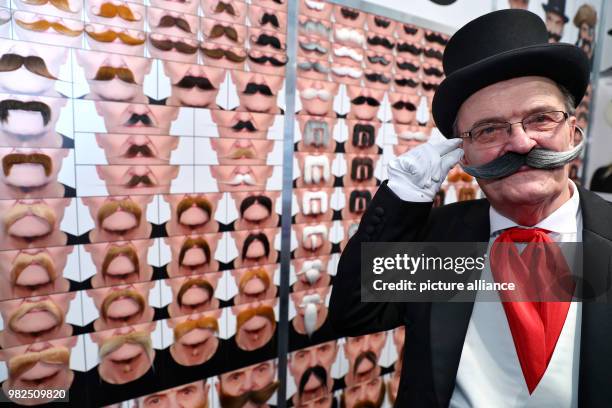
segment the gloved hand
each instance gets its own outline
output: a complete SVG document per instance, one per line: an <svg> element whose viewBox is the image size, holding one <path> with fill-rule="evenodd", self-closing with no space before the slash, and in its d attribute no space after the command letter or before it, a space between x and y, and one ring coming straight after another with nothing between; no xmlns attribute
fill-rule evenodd
<svg viewBox="0 0 612 408"><path fill-rule="evenodd" d="M400 198L405 201L416 202L428 202L433 201L443 182L451 168L455 166L462 157L464 152L459 146L462 141L459 137L440 141L432 141L419 145L391 161L388 166L388 187Z"/></svg>

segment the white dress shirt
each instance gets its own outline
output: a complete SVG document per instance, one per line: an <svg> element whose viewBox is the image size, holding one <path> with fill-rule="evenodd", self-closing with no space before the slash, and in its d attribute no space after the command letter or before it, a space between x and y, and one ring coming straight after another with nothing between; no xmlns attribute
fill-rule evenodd
<svg viewBox="0 0 612 408"><path fill-rule="evenodd" d="M517 407L558 408L577 407L581 317L582 304L578 302L571 302L565 322L550 362L542 378L533 393L529 394L523 375L503 306L500 302L478 302L477 294L464 343L456 379L456 384L449 406L455 408L481 407L494 408ZM535 226L552 232L548 235L557 242L582 242L582 220L577 187L570 181L573 193L570 199L559 208ZM502 230L517 226L515 222L503 216L491 206L490 211L490 233L489 248ZM482 279L493 280L488 262L482 274Z"/></svg>

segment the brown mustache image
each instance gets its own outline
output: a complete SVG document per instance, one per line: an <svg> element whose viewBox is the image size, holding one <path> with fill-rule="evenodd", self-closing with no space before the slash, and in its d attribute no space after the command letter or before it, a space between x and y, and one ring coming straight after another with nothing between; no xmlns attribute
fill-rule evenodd
<svg viewBox="0 0 612 408"><path fill-rule="evenodd" d="M115 77L118 78L124 82L131 84L136 84L135 80L134 75L130 69L122 67L100 66L93 80L108 81L113 80Z"/></svg>
<svg viewBox="0 0 612 408"><path fill-rule="evenodd" d="M52 171L52 160L48 155L40 153L25 154L17 153L7 154L2 160L2 164L3 170L5 176L9 176L12 166L17 164L35 164L42 165L45 171L45 175L49 177Z"/></svg>
<svg viewBox="0 0 612 408"><path fill-rule="evenodd" d="M29 215L33 215L46 221L49 225L50 229L52 229L56 222L56 218L52 209L45 204L25 204L17 203L6 212L5 213L3 219L5 227L5 232L7 233L11 226L22 218ZM27 237L30 238L38 238L36 237Z"/></svg>
<svg viewBox="0 0 612 408"><path fill-rule="evenodd" d="M220 13L224 12L224 11L233 16L237 16L236 12L231 3L226 3L222 1L219 1L215 7L214 12L215 13Z"/></svg>
<svg viewBox="0 0 612 408"><path fill-rule="evenodd" d="M184 257L186 253L189 249L195 248L199 248L203 250L205 255L206 260L205 263L209 263L211 254L210 248L208 242L203 238L187 238L182 245L179 255L178 263L182 266L183 264ZM194 267L200 266L199 264Z"/></svg>
<svg viewBox="0 0 612 408"><path fill-rule="evenodd" d="M202 197L185 197L178 203L176 211L177 219L180 220L181 215L186 211L194 206L198 207L202 210L207 214L210 219L212 211L212 205L206 198Z"/></svg>
<svg viewBox="0 0 612 408"><path fill-rule="evenodd" d="M25 3L31 5L44 5L48 3L52 4L55 7L63 11L72 12L74 12L70 9L69 5L68 0L21 0Z"/></svg>
<svg viewBox="0 0 612 408"><path fill-rule="evenodd" d="M43 300L45 301L23 303L11 316L9 322L9 326L13 332L19 332L15 327L15 323L22 318L31 311L36 309L38 310L45 311L51 313L55 317L57 322L55 327L62 325L64 321L64 315L60 308L56 304L50 300Z"/></svg>
<svg viewBox="0 0 612 408"><path fill-rule="evenodd" d="M113 291L105 297L101 306L101 316L104 320L108 320L108 310L112 303L118 299L122 297L127 297L133 300L138 304L139 308L137 315L141 315L146 307L146 303L144 297L138 292L132 289L122 289Z"/></svg>
<svg viewBox="0 0 612 408"><path fill-rule="evenodd" d="M215 24L211 30L208 35L208 37L213 39L218 38L224 35L236 43L238 40L238 33L233 27L229 26L224 26L219 24Z"/></svg>
<svg viewBox="0 0 612 408"><path fill-rule="evenodd" d="M233 159L239 159L244 158L251 159L256 157L256 155L254 151L250 148L238 148L233 151L230 154L228 158Z"/></svg>
<svg viewBox="0 0 612 408"><path fill-rule="evenodd" d="M117 334L103 342L99 349L99 358L102 359L108 355L121 347L125 344L136 344L141 346L146 352L149 359L151 359L152 351L152 341L149 333L145 331L136 331L126 334Z"/></svg>
<svg viewBox="0 0 612 408"><path fill-rule="evenodd" d="M136 187L137 186L141 184L144 186L149 187L155 186L157 184L147 175L143 175L141 176L137 175L133 175L130 179L125 185L125 187L130 188Z"/></svg>
<svg viewBox="0 0 612 408"><path fill-rule="evenodd" d="M107 43L115 41L118 38L123 43L127 45L141 45L145 42L145 38L137 38L123 32L117 32L110 29L102 32L94 32L93 29L86 29L86 33L92 38L97 41Z"/></svg>
<svg viewBox="0 0 612 408"><path fill-rule="evenodd" d="M173 331L174 335L174 341L176 342L186 334L196 329L206 329L211 330L214 332L218 332L219 328L217 319L213 317L209 316L205 316L195 320L188 320L177 324Z"/></svg>
<svg viewBox="0 0 612 408"><path fill-rule="evenodd" d="M48 79L57 80L58 79L49 72L43 59L37 56L23 56L16 54L8 53L1 56L0 59L0 72L9 72L14 71L24 66L29 71L40 76L48 78Z"/></svg>
<svg viewBox="0 0 612 408"><path fill-rule="evenodd" d="M207 280L200 278L189 279L182 284L177 295L177 302L180 307L183 307L182 299L184 295L188 290L194 286L205 290L208 294L209 299L213 297L214 292L214 288Z"/></svg>
<svg viewBox="0 0 612 408"><path fill-rule="evenodd" d="M148 145L138 145L132 144L127 150L124 154L124 157L129 158L133 158L139 156L139 155L146 158L150 158L155 157L155 153L152 150Z"/></svg>
<svg viewBox="0 0 612 408"><path fill-rule="evenodd" d="M249 281L254 278L260 279L264 285L266 291L270 285L270 278L266 270L262 268L257 269L252 269L247 271L241 278L239 282L239 289L240 293L244 293L244 288Z"/></svg>
<svg viewBox="0 0 612 408"><path fill-rule="evenodd" d="M46 20L40 20L33 22L29 23L15 18L17 25L24 29L34 31L41 32L46 31L50 28L59 33L72 37L78 36L82 34L83 30L75 30L71 29L64 25L58 22L50 22Z"/></svg>
<svg viewBox="0 0 612 408"><path fill-rule="evenodd" d="M117 5L110 3L104 3L100 6L100 10L98 16L108 18L112 18L118 16L122 19L131 22L135 21L139 21L142 17L136 17L133 13L130 8L124 5Z"/></svg>
<svg viewBox="0 0 612 408"><path fill-rule="evenodd" d="M156 48L162 51L170 51L174 49L179 52L185 54L193 54L197 52L198 48L197 46L193 46L181 41L163 40L157 40L153 38L149 37L150 43Z"/></svg>
<svg viewBox="0 0 612 408"><path fill-rule="evenodd" d="M141 208L135 202L128 198L120 200L108 202L102 205L98 211L97 217L98 225L102 225L104 220L118 211L125 211L133 215L137 220L137 227L140 223L142 212Z"/></svg>
<svg viewBox="0 0 612 408"><path fill-rule="evenodd" d="M256 316L260 316L265 318L271 322L274 331L276 324L274 309L270 306L266 305L260 305L260 306L244 310L239 313L236 318L236 332L238 333L242 327L247 321Z"/></svg>
<svg viewBox="0 0 612 408"><path fill-rule="evenodd" d="M244 56L239 55L230 50L218 49L209 49L202 47L202 52L208 57L219 60L224 57L232 62L244 62L246 59L246 55Z"/></svg>
<svg viewBox="0 0 612 408"><path fill-rule="evenodd" d="M39 265L43 267L52 281L56 279L57 275L55 269L54 262L48 253L42 252L33 255L23 252L18 254L13 262L13 266L11 270L11 283L15 285L21 273L28 267L32 265Z"/></svg>
<svg viewBox="0 0 612 408"><path fill-rule="evenodd" d="M70 352L67 347L59 346L55 346L39 352L28 352L15 356L8 361L9 376L12 378L17 378L35 366L39 362L50 364L67 365L69 364L70 356Z"/></svg>
<svg viewBox="0 0 612 408"><path fill-rule="evenodd" d="M191 29L188 22L184 19L179 17L174 17L170 15L164 15L160 20L158 24L158 28L174 27L175 26L187 33L191 33Z"/></svg>
<svg viewBox="0 0 612 408"><path fill-rule="evenodd" d="M275 381L258 390L251 390L237 396L232 396L221 390L219 394L219 401L222 408L241 408L251 401L254 405L259 406L266 403L279 386L279 381Z"/></svg>
<svg viewBox="0 0 612 408"><path fill-rule="evenodd" d="M130 261L134 267L135 272L140 270L138 256L135 250L130 246L112 246L107 251L102 264L101 269L103 275L107 276L107 271L111 263L117 258L123 256L127 257Z"/></svg>

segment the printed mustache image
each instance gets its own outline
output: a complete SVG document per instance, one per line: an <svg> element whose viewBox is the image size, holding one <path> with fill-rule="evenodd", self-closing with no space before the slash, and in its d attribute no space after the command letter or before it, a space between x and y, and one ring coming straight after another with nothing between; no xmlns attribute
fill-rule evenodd
<svg viewBox="0 0 612 408"><path fill-rule="evenodd" d="M204 77L197 77L188 75L184 77L177 83L174 86L185 89L190 89L196 87L202 90L216 90L216 89L209 80L208 78Z"/></svg>
<svg viewBox="0 0 612 408"><path fill-rule="evenodd" d="M232 4L221 1L219 1L215 7L214 9L214 13L222 13L224 12L230 15L235 16L237 15L235 10Z"/></svg>
<svg viewBox="0 0 612 408"><path fill-rule="evenodd" d="M376 354L372 350L368 350L361 353L356 357L355 362L353 369L353 375L357 375L359 368L362 364L365 361L369 362L372 367L370 371L376 368L378 363Z"/></svg>
<svg viewBox="0 0 612 408"><path fill-rule="evenodd" d="M253 41L253 39L250 41L254 42L256 45L265 46L269 45L276 49L280 50L284 49L283 45L281 43L280 39L274 36L269 35L265 34L261 34Z"/></svg>
<svg viewBox="0 0 612 408"><path fill-rule="evenodd" d="M389 27L390 23L390 21L380 17L374 17L374 21L376 26L383 28L385 28Z"/></svg>
<svg viewBox="0 0 612 408"><path fill-rule="evenodd" d="M129 119L127 120L126 125L128 126L132 126L136 125L140 122L141 123L145 126L153 126L153 123L151 119L148 115L149 114L140 114L132 113Z"/></svg>
<svg viewBox="0 0 612 408"><path fill-rule="evenodd" d="M208 37L214 39L219 38L225 35L226 37L235 42L239 41L238 40L238 33L233 27L229 26L224 26L219 24L215 24L208 34Z"/></svg>
<svg viewBox="0 0 612 408"><path fill-rule="evenodd" d="M64 323L64 315L60 308L55 303L50 300L44 300L37 302L25 302L12 314L9 320L8 325L13 332L37 336L54 329ZM31 320L27 314L35 313L42 317L35 322Z"/></svg>
<svg viewBox="0 0 612 408"><path fill-rule="evenodd" d="M272 333L276 326L276 323L274 309L270 306L264 304L257 307L247 309L240 312L236 317L236 333L239 333L240 331L247 322L255 317L262 317L272 324ZM253 331L259 331L264 327L260 327ZM246 331L251 331L247 327Z"/></svg>
<svg viewBox="0 0 612 408"><path fill-rule="evenodd" d="M244 148L240 147L235 149L229 154L228 158L233 159L235 160L244 158L247 159L252 159L257 157L256 153L250 148Z"/></svg>
<svg viewBox="0 0 612 408"><path fill-rule="evenodd" d="M276 15L265 12L264 12L260 20L260 24L263 28L266 24L270 24L278 29L280 26L278 19Z"/></svg>
<svg viewBox="0 0 612 408"><path fill-rule="evenodd" d="M27 204L17 203L5 213L3 219L6 233L15 237L27 239L34 239L43 237L51 233L56 223L56 218L52 209L45 204L40 203L36 204ZM33 216L37 220L28 223L27 228L21 221L24 217ZM17 223L25 228L18 228L18 232L13 228Z"/></svg>
<svg viewBox="0 0 612 408"><path fill-rule="evenodd" d="M135 202L128 198L120 200L111 201L102 205L98 211L97 216L98 225L102 228L110 232L123 233L140 225L142 214L142 210ZM126 215L130 216L129 222L125 222ZM115 215L115 219L108 219Z"/></svg>
<svg viewBox="0 0 612 408"><path fill-rule="evenodd" d="M397 43L396 48L398 52L407 52L411 54L416 56L420 55L423 51L423 49L415 45L407 43Z"/></svg>
<svg viewBox="0 0 612 408"><path fill-rule="evenodd" d="M9 114L11 110L20 110L24 111L37 112L41 114L43 120L43 124L46 126L49 122L51 117L51 111L50 107L46 104L42 102L38 101L32 101L24 102L19 100L8 99L0 101L0 121L5 122L8 120Z"/></svg>
<svg viewBox="0 0 612 408"><path fill-rule="evenodd" d="M127 183L125 183L125 187L131 188L139 186L152 187L156 185L156 183L147 175L133 175Z"/></svg>
<svg viewBox="0 0 612 408"><path fill-rule="evenodd" d="M404 109L410 111L416 111L416 107L413 103L409 102L399 101L397 102L396 102L392 105L393 109L399 110Z"/></svg>
<svg viewBox="0 0 612 408"><path fill-rule="evenodd" d="M117 78L126 83L132 84L136 84L135 80L134 75L130 69L125 67L100 66L97 71L95 76L92 80L109 81Z"/></svg>
<svg viewBox="0 0 612 408"><path fill-rule="evenodd" d="M185 19L178 17L174 17L170 15L164 15L160 20L157 27L162 28L167 28L175 26L181 30L187 33L192 33L189 23Z"/></svg>
<svg viewBox="0 0 612 408"><path fill-rule="evenodd" d="M267 85L263 84L252 83L248 83L246 87L243 92L244 94L249 95L254 95L258 93L267 96L274 96L274 95L271 90Z"/></svg>
<svg viewBox="0 0 612 408"><path fill-rule="evenodd" d="M360 13L359 11L352 9L344 7L342 7L340 11L342 15L345 19L355 20L359 17Z"/></svg>
<svg viewBox="0 0 612 408"><path fill-rule="evenodd" d="M372 158L368 157L357 157L353 159L351 166L351 179L354 181L365 181L370 180L373 176L374 165Z"/></svg>
<svg viewBox="0 0 612 408"><path fill-rule="evenodd" d="M443 52L433 49L425 49L424 54L427 57L433 58L437 59L441 61L443 58Z"/></svg>
<svg viewBox="0 0 612 408"><path fill-rule="evenodd" d="M17 70L23 66L29 71L37 75L53 80L57 80L58 79L49 72L43 59L37 56L23 56L16 54L9 53L1 55L0 60L0 72L9 72Z"/></svg>
<svg viewBox="0 0 612 408"><path fill-rule="evenodd" d="M423 70L426 75L432 75L437 77L441 77L444 75L443 71L435 67L430 67L432 68L424 68Z"/></svg>
<svg viewBox="0 0 612 408"><path fill-rule="evenodd" d="M365 211L372 198L370 191L366 190L363 191L355 190L351 192L349 199L349 211L352 213L361 213Z"/></svg>
<svg viewBox="0 0 612 408"><path fill-rule="evenodd" d="M375 141L375 129L373 125L369 124L355 124L353 131L352 144L356 147L368 148L374 145Z"/></svg>
<svg viewBox="0 0 612 408"><path fill-rule="evenodd" d="M103 320L108 321L125 321L136 316L141 316L144 311L146 306L146 302L143 296L134 289L125 289L113 290L105 297L101 306L100 314ZM135 305L137 309L133 309Z"/></svg>
<svg viewBox="0 0 612 408"><path fill-rule="evenodd" d="M207 223L211 219L212 213L212 205L205 197L185 197L178 203L176 211L178 222L186 226L193 228L199 227ZM202 215L199 211L204 212L205 216ZM194 209L199 209L195 211Z"/></svg>
<svg viewBox="0 0 612 408"><path fill-rule="evenodd" d="M188 320L184 322L177 324L173 331L174 341L177 342L181 339L187 334L197 329L204 330L210 330L216 333L219 331L218 321L213 317L209 316L205 316L195 320Z"/></svg>
<svg viewBox="0 0 612 408"><path fill-rule="evenodd" d="M74 12L70 9L69 5L68 0L22 0L24 4L25 3L31 5L36 5L41 6L46 4L49 3L58 9L63 11L70 12Z"/></svg>
<svg viewBox="0 0 612 408"><path fill-rule="evenodd" d="M261 406L267 402L276 391L279 385L279 381L275 381L258 390L250 390L237 396L233 396L226 393L222 390L220 391L219 400L221 407L236 408L243 407L248 404L255 406Z"/></svg>
<svg viewBox="0 0 612 408"><path fill-rule="evenodd" d="M144 44L145 40L144 36L141 38L133 37L130 35L121 31L122 32L117 32L109 29L105 31L101 32L94 32L93 29L86 28L86 32L88 36L97 41L107 43L113 42L118 38L123 44L130 45L140 45Z"/></svg>
<svg viewBox="0 0 612 408"><path fill-rule="evenodd" d="M416 72L419 68L418 66L409 62L397 62L396 64L399 69L402 70L407 70L411 72Z"/></svg>
<svg viewBox="0 0 612 408"><path fill-rule="evenodd" d="M207 303L214 296L214 288L207 280L200 278L194 278L188 280L182 284L177 295L177 302L180 307L185 306L189 308L194 309ZM190 295L188 300L185 300L184 297L188 291L194 289L203 289L207 296L197 296Z"/></svg>
<svg viewBox="0 0 612 408"><path fill-rule="evenodd" d="M118 16L122 19L131 22L140 21L141 16L135 16L131 9L125 5L116 5L112 3L103 3L100 7L99 14L95 14L100 17L111 18Z"/></svg>
<svg viewBox="0 0 612 408"><path fill-rule="evenodd" d="M387 84L391 82L391 78L379 73L371 73L369 74L365 74L365 76L368 81L375 82L379 82L383 84Z"/></svg>
<svg viewBox="0 0 612 408"><path fill-rule="evenodd" d="M439 84L436 83L422 82L421 85L422 86L424 90L429 91L434 90L434 91L438 89L439 85Z"/></svg>
<svg viewBox="0 0 612 408"><path fill-rule="evenodd" d="M266 270L262 268L248 270L242 277L239 282L239 293L243 294L252 295L256 295L264 292L270 287L271 283L270 277L266 271ZM249 284L253 281L258 283L256 284ZM257 281L253 280L257 279Z"/></svg>
<svg viewBox="0 0 612 408"><path fill-rule="evenodd" d="M523 154L512 152L508 152L501 156L489 162L479 166L466 166L462 165L463 170L470 175L476 178L487 179L499 179L514 174L524 165L537 169L552 169L561 167L578 157L585 144L585 139L583 135L581 142L576 146L570 150L564 152L560 152L542 148L534 148L527 153Z"/></svg>
<svg viewBox="0 0 612 408"><path fill-rule="evenodd" d="M239 120L237 123L232 126L232 129L235 130L240 131L245 129L252 132L257 131L257 130L251 121L243 121Z"/></svg>
<svg viewBox="0 0 612 408"><path fill-rule="evenodd" d="M305 123L303 138L304 144L309 146L311 145L317 147L328 146L330 141L330 131L327 122L323 121L315 120L312 119Z"/></svg>
<svg viewBox="0 0 612 408"><path fill-rule="evenodd" d="M33 22L26 22L18 19L14 19L17 25L24 29L33 31L42 32L47 31L50 27L56 32L62 34L72 37L78 36L82 34L83 30L75 30L71 29L64 25L58 22L50 22L46 20L40 20Z"/></svg>
<svg viewBox="0 0 612 408"><path fill-rule="evenodd" d="M275 57L267 56L255 57L250 54L248 54L248 56L249 60L254 62L258 64L264 64L268 62L273 66L278 67L286 65L288 61L288 59L287 59L283 61Z"/></svg>
<svg viewBox="0 0 612 408"><path fill-rule="evenodd" d="M391 50L395 45L395 43L391 42L388 38L384 37L376 36L372 36L374 37L368 37L367 40L368 44L375 46L379 45Z"/></svg>
<svg viewBox="0 0 612 408"><path fill-rule="evenodd" d="M2 161L3 172L5 176L9 176L11 169L14 165L27 164L34 164L43 166L46 176L49 177L52 171L52 163L51 159L48 155L39 153L25 154L17 153L13 153L5 156Z"/></svg>
<svg viewBox="0 0 612 408"><path fill-rule="evenodd" d="M418 31L418 29L405 24L403 26L404 33L410 35L415 35Z"/></svg>
<svg viewBox="0 0 612 408"><path fill-rule="evenodd" d="M448 43L448 40L446 39L441 35L436 33L432 33L428 34L426 32L425 37L425 39L430 42L434 42L444 46Z"/></svg>
<svg viewBox="0 0 612 408"><path fill-rule="evenodd" d="M372 97L360 96L359 96L350 101L353 104L358 105L362 105L367 103L370 106L375 107L380 106L380 102L378 101Z"/></svg>
<svg viewBox="0 0 612 408"><path fill-rule="evenodd" d="M225 57L227 59L232 62L238 62L238 63L246 61L246 56L239 55L230 50L227 50L219 48L214 49L210 49L203 47L201 47L203 54L208 57L218 60Z"/></svg>
<svg viewBox="0 0 612 408"><path fill-rule="evenodd" d="M239 210L241 218L245 219L252 222L258 222L263 220L269 217L272 212L272 200L268 197L264 195L253 195L247 197L241 202ZM252 214L246 214L251 207L257 205L263 206L266 212L254 218Z"/></svg>
<svg viewBox="0 0 612 408"><path fill-rule="evenodd" d="M384 56L375 55L373 56L369 56L367 57L369 62L373 64L378 63L381 65L386 66L390 64L392 62L389 60L384 58Z"/></svg>
<svg viewBox="0 0 612 408"><path fill-rule="evenodd" d="M175 41L167 39L163 40L157 40L149 36L149 40L152 46L162 51L170 51L174 49L178 52L185 54L191 55L197 53L198 47L186 43L182 41Z"/></svg>
<svg viewBox="0 0 612 408"><path fill-rule="evenodd" d="M129 246L113 246L108 249L101 266L101 271L104 276L108 275L117 278L124 278L133 273L138 273L140 266L138 256L134 248L128 245Z"/></svg>
<svg viewBox="0 0 612 408"><path fill-rule="evenodd" d="M15 258L10 274L10 280L13 285L32 286L42 285L47 283L56 279L57 275L53 261L49 254L45 252L30 254L22 252ZM40 272L42 270L47 276L41 276Z"/></svg>
<svg viewBox="0 0 612 408"><path fill-rule="evenodd" d="M150 145L140 145L132 144L126 151L122 157L128 158L141 157L150 158L155 157L155 154L149 146Z"/></svg>
<svg viewBox="0 0 612 408"><path fill-rule="evenodd" d="M151 361L153 353L152 341L149 333L145 331L134 331L126 334L117 334L103 342L99 349L99 358L103 359L123 346L129 344L137 345L142 347Z"/></svg>
<svg viewBox="0 0 612 408"><path fill-rule="evenodd" d="M412 80L414 79L406 78L396 78L394 81L398 86L405 87L416 88L419 84L419 82Z"/></svg>
<svg viewBox="0 0 612 408"><path fill-rule="evenodd" d="M198 267L206 265L210 262L211 254L210 246L204 238L187 238L182 245L179 254L178 264L180 266L194 269Z"/></svg>
<svg viewBox="0 0 612 408"><path fill-rule="evenodd" d="M51 347L39 352L31 351L12 357L7 364L10 378L18 378L33 368L39 363L45 363L51 365L66 366L69 364L70 356L70 352L67 347L59 346Z"/></svg>
<svg viewBox="0 0 612 408"><path fill-rule="evenodd" d="M315 42L299 42L299 47L306 51L313 51L317 53L322 55L327 53L329 49Z"/></svg>
<svg viewBox="0 0 612 408"><path fill-rule="evenodd" d="M298 62L297 67L300 70L304 71L308 71L312 70L319 73L327 74L330 72L330 68L319 61L310 62L308 61L301 61L303 62Z"/></svg>
<svg viewBox="0 0 612 408"><path fill-rule="evenodd" d="M248 235L244 242L242 250L241 255L242 260L253 259L258 259L262 257L268 258L270 251L270 244L268 239L266 235L262 232L258 233L252 233ZM263 252L259 251L259 248L252 247L257 243L261 244Z"/></svg>
<svg viewBox="0 0 612 408"><path fill-rule="evenodd" d="M332 390L328 390L327 384L328 378L327 372L323 366L319 365L314 365L316 366L309 367L305 370L300 379L298 390L299 401L302 403L307 402L311 399L307 397L304 399L305 395L311 395L315 392L322 389L323 393L327 393ZM306 389L307 386L311 379L311 375L315 380L319 385L319 386L314 389Z"/></svg>

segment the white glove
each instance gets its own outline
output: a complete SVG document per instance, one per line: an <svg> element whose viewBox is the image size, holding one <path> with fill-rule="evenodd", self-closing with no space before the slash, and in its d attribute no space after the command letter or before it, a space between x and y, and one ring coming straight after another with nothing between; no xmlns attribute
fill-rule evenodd
<svg viewBox="0 0 612 408"><path fill-rule="evenodd" d="M440 141L432 141L419 145L391 161L388 166L388 187L400 198L405 201L416 202L431 202L440 188L450 169L454 167L462 157L464 152L459 146L462 141L459 137Z"/></svg>

